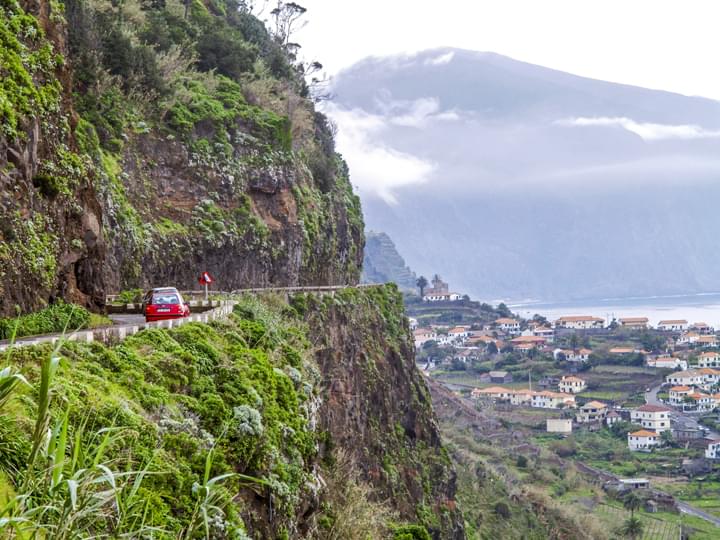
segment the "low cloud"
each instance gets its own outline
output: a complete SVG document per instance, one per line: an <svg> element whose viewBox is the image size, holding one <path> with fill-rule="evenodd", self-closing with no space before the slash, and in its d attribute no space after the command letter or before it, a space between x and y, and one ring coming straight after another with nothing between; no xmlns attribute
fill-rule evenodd
<svg viewBox="0 0 720 540"><path fill-rule="evenodd" d="M447 63L451 62L455 54L453 50L444 54L435 57L429 58L424 61L425 64L435 66L449 64Z"/></svg>
<svg viewBox="0 0 720 540"><path fill-rule="evenodd" d="M392 118L401 118L396 125L406 125L417 127L420 121L434 108L421 104L415 108L415 114L408 114L395 117L385 117L368 113L360 109L347 110L332 103L326 103L323 110L338 126L337 141L338 148L349 164L352 183L365 193L378 196L390 204L397 204L395 192L398 188L427 182L436 168L435 163L411 154L399 151L381 142L380 134L394 123Z"/></svg>
<svg viewBox="0 0 720 540"><path fill-rule="evenodd" d="M692 139L715 138L720 137L720 130L708 130L698 125L686 124L675 125L637 122L630 118L624 117L578 117L556 121L558 125L573 126L598 126L619 127L636 134L646 141L652 141L672 139Z"/></svg>

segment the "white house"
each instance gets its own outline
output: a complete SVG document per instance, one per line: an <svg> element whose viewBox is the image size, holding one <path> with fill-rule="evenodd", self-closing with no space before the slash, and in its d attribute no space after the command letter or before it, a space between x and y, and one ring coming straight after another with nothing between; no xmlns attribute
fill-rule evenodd
<svg viewBox="0 0 720 540"><path fill-rule="evenodd" d="M720 459L720 440L714 440L709 442L705 451L705 457L708 459Z"/></svg>
<svg viewBox="0 0 720 540"><path fill-rule="evenodd" d="M684 408L699 411L709 411L715 409L716 403L711 395L699 392L693 392L686 395L689 401Z"/></svg>
<svg viewBox="0 0 720 540"><path fill-rule="evenodd" d="M410 330L414 331L415 330L418 328L418 323L417 319L410 317L408 320L410 328Z"/></svg>
<svg viewBox="0 0 720 540"><path fill-rule="evenodd" d="M663 331L683 331L687 329L688 325L688 320L663 320L658 323L657 329Z"/></svg>
<svg viewBox="0 0 720 540"><path fill-rule="evenodd" d="M549 433L560 433L567 434L572 433L572 419L552 418L547 418L546 421L546 431Z"/></svg>
<svg viewBox="0 0 720 540"><path fill-rule="evenodd" d="M566 360L573 362L585 362L589 360L589 355L592 354L592 350L584 348L574 350L570 350L565 352Z"/></svg>
<svg viewBox="0 0 720 540"><path fill-rule="evenodd" d="M416 348L420 348L426 342L432 340L437 340L437 333L433 330L429 328L419 328L413 331L414 340Z"/></svg>
<svg viewBox="0 0 720 540"><path fill-rule="evenodd" d="M616 422L620 422L622 419L621 415L615 411L610 410L612 411L609 411L605 418L605 422L608 427L609 427L616 423Z"/></svg>
<svg viewBox="0 0 720 540"><path fill-rule="evenodd" d="M708 334L714 332L714 329L704 322L694 322L689 328L701 334Z"/></svg>
<svg viewBox="0 0 720 540"><path fill-rule="evenodd" d="M678 386L701 386L704 382L704 376L698 369L690 369L671 373L666 376L666 383Z"/></svg>
<svg viewBox="0 0 720 540"><path fill-rule="evenodd" d="M495 321L495 325L502 330L510 334L520 334L520 323L518 320L511 318L500 318Z"/></svg>
<svg viewBox="0 0 720 540"><path fill-rule="evenodd" d="M565 393L570 393L575 394L583 391L587 386L586 382L584 379L574 376L562 376L558 386L559 391Z"/></svg>
<svg viewBox="0 0 720 540"><path fill-rule="evenodd" d="M533 331L533 335L536 337L544 338L548 344L554 342L554 331L551 327L543 326L536 326Z"/></svg>
<svg viewBox="0 0 720 540"><path fill-rule="evenodd" d="M688 345L692 344L697 343L700 337L699 333L693 332L685 332L679 336L676 341L676 344L681 345Z"/></svg>
<svg viewBox="0 0 720 540"><path fill-rule="evenodd" d="M676 369L687 370L688 366L687 361L679 358L666 356L654 358L646 358L646 366L661 369Z"/></svg>
<svg viewBox="0 0 720 540"><path fill-rule="evenodd" d="M607 404L593 400L579 407L576 419L578 423L583 423L602 422L605 418L608 412Z"/></svg>
<svg viewBox="0 0 720 540"><path fill-rule="evenodd" d="M510 396L510 403L514 405L527 405L531 404L532 398L535 392L528 390L518 390L513 392Z"/></svg>
<svg viewBox="0 0 720 540"><path fill-rule="evenodd" d="M604 326L604 319L596 317L583 315L581 316L564 316L555 321L555 327L560 328L582 330L601 328Z"/></svg>
<svg viewBox="0 0 720 540"><path fill-rule="evenodd" d="M462 297L459 293L446 292L438 292L434 293L426 294L423 298L423 300L428 302L449 301L459 301Z"/></svg>
<svg viewBox="0 0 720 540"><path fill-rule="evenodd" d="M671 424L670 415L672 411L669 407L646 404L631 410L631 421L642 426L644 428L652 430L658 433L671 429Z"/></svg>
<svg viewBox="0 0 720 540"><path fill-rule="evenodd" d="M630 317L626 318L620 318L619 321L620 325L625 328L638 329L645 329L648 327L649 319L646 317Z"/></svg>
<svg viewBox="0 0 720 540"><path fill-rule="evenodd" d="M720 354L716 352L702 352L698 357L698 362L697 367L702 368L709 368L720 367Z"/></svg>
<svg viewBox="0 0 720 540"><path fill-rule="evenodd" d="M466 338L470 335L470 331L469 327L458 326L449 330L448 333L449 338L455 341L459 341Z"/></svg>
<svg viewBox="0 0 720 540"><path fill-rule="evenodd" d="M718 345L717 336L710 334L712 335L700 335L696 342L697 346L706 348L711 347L717 347Z"/></svg>
<svg viewBox="0 0 720 540"><path fill-rule="evenodd" d="M566 407L568 408L575 407L575 397L570 394L547 391L543 391L541 392L537 392L532 395L531 404L532 407L543 408L561 408Z"/></svg>
<svg viewBox="0 0 720 540"><path fill-rule="evenodd" d="M509 400L511 395L514 391L501 387L497 386L482 389L478 388L473 389L471 393L471 397L476 398L492 399L495 400L505 401Z"/></svg>
<svg viewBox="0 0 720 540"><path fill-rule="evenodd" d="M631 451L640 451L649 452L653 448L660 444L660 438L659 434L653 431L649 431L644 429L634 432L628 433L628 446Z"/></svg>
<svg viewBox="0 0 720 540"><path fill-rule="evenodd" d="M669 389L669 401L672 405L677 406L681 406L684 402L686 396L693 392L693 389L689 386L682 385L678 386L674 386Z"/></svg>

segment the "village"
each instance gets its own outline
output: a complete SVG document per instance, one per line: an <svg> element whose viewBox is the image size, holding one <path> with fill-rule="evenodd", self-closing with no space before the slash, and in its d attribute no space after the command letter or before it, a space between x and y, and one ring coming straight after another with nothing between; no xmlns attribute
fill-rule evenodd
<svg viewBox="0 0 720 540"><path fill-rule="evenodd" d="M418 367L428 376L441 381L457 394L473 401L479 410L491 410L510 424L525 414L524 422L531 427L527 436L548 444L570 437L576 440L592 436L607 443L606 454L617 453L620 440L631 454L656 456L650 461L637 459L635 469L605 462L600 449L590 462L604 470L613 470L648 487L650 481L642 475L669 474L663 481L676 483L679 478L669 472L705 474L720 466L720 435L718 431L718 414L720 410L720 354L716 330L706 323L683 320L663 320L652 326L647 317L626 317L610 320L591 315L568 314L551 321L537 315L530 319L517 317L504 308L452 324L437 319L452 319L446 312L436 311L439 306L464 305L463 295L449 292L449 286L437 276L423 297L424 310L414 310L421 316L411 318L410 324L417 350ZM431 308L440 317L429 315ZM689 478L683 485L692 485Z"/></svg>

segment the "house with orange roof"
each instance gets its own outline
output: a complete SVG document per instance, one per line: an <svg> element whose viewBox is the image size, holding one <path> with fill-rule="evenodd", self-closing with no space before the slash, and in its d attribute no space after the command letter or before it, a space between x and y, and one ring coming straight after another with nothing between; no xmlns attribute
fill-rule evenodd
<svg viewBox="0 0 720 540"><path fill-rule="evenodd" d="M596 329L600 329L604 327L604 319L587 315L576 315L572 316L565 316L561 317L555 321L555 327L559 328L581 330Z"/></svg>
<svg viewBox="0 0 720 540"><path fill-rule="evenodd" d="M624 328L637 329L645 329L648 327L649 319L646 317L629 317L625 318L620 318L619 321L620 325Z"/></svg>
<svg viewBox="0 0 720 540"><path fill-rule="evenodd" d="M548 391L542 391L540 392L535 392L531 398L531 406L539 408L575 408L575 399L574 395L570 394Z"/></svg>
<svg viewBox="0 0 720 540"><path fill-rule="evenodd" d="M640 351L632 347L611 347L608 352L615 355L626 355L635 354Z"/></svg>
<svg viewBox="0 0 720 540"><path fill-rule="evenodd" d="M713 368L720 367L720 353L716 352L702 352L697 359L697 368Z"/></svg>
<svg viewBox="0 0 720 540"><path fill-rule="evenodd" d="M657 326L657 330L663 331L674 332L680 332L686 330L688 326L688 320L661 320Z"/></svg>
<svg viewBox="0 0 720 540"><path fill-rule="evenodd" d="M671 424L670 415L673 410L667 407L650 404L646 404L631 410L631 421L642 426L643 428L650 429L658 433L671 429Z"/></svg>
<svg viewBox="0 0 720 540"><path fill-rule="evenodd" d="M510 396L510 403L514 405L528 405L532 402L532 397L536 392L529 390L525 389L521 389L513 392Z"/></svg>
<svg viewBox="0 0 720 540"><path fill-rule="evenodd" d="M605 418L608 412L608 408L606 404L599 401L593 400L586 403L579 407L576 417L576 421L579 423L583 423L602 422Z"/></svg>
<svg viewBox="0 0 720 540"><path fill-rule="evenodd" d="M716 403L711 395L696 391L690 393L686 396L686 400L683 404L683 410L689 410L701 412L704 411L709 411L715 409Z"/></svg>
<svg viewBox="0 0 720 540"><path fill-rule="evenodd" d="M471 391L471 398L488 399L503 401L508 401L513 391L503 387L495 386L494 387L484 388L476 388Z"/></svg>
<svg viewBox="0 0 720 540"><path fill-rule="evenodd" d="M469 336L470 331L469 327L457 326L448 331L448 335L451 340L459 341Z"/></svg>
<svg viewBox="0 0 720 540"><path fill-rule="evenodd" d="M672 405L677 406L681 406L684 401L686 396L693 392L693 388L689 386L683 385L679 385L677 386L672 386L669 390L669 401Z"/></svg>
<svg viewBox="0 0 720 540"><path fill-rule="evenodd" d="M646 366L659 369L677 369L686 370L688 369L688 365L687 361L676 357L668 356L659 356L655 358L646 358Z"/></svg>
<svg viewBox="0 0 720 540"><path fill-rule="evenodd" d="M660 445L660 435L656 432L643 429L637 431L628 433L628 446L631 451L636 451L649 452L654 448Z"/></svg>
<svg viewBox="0 0 720 540"><path fill-rule="evenodd" d="M520 321L513 318L502 317L494 321L495 326L504 331L510 334L516 334L520 333Z"/></svg>
<svg viewBox="0 0 720 540"><path fill-rule="evenodd" d="M437 340L438 335L437 335L436 331L430 328L419 328L413 331L413 335L416 348L420 348L426 342L432 340Z"/></svg>
<svg viewBox="0 0 720 540"><path fill-rule="evenodd" d="M706 334L713 333L714 329L704 322L694 322L690 327L690 329L695 331L701 334Z"/></svg>
<svg viewBox="0 0 720 540"><path fill-rule="evenodd" d="M521 353L526 354L535 349L537 349L537 344L535 343L520 343L518 344L514 344L513 346L513 350L514 350Z"/></svg>
<svg viewBox="0 0 720 540"><path fill-rule="evenodd" d="M583 391L588 386L585 380L579 377L570 375L571 376L562 376L558 386L559 391L563 393L568 393L575 394Z"/></svg>
<svg viewBox="0 0 720 540"><path fill-rule="evenodd" d="M707 347L717 347L718 343L717 336L713 334L708 335L700 335L696 342L699 347L709 348Z"/></svg>

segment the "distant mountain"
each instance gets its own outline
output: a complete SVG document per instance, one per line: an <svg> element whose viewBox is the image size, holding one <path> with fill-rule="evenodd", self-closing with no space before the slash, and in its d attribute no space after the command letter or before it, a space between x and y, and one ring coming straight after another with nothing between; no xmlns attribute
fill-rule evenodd
<svg viewBox="0 0 720 540"><path fill-rule="evenodd" d="M401 289L410 290L415 290L416 275L406 265L404 260L397 250L391 238L386 233L369 231L366 235L366 240L364 253L363 268L361 279L362 283L380 283L395 282Z"/></svg>
<svg viewBox="0 0 720 540"><path fill-rule="evenodd" d="M561 300L720 291L720 251L715 247L720 229L720 213L716 209L720 194L720 102L579 77L492 54L453 49L437 49L412 55L367 59L337 75L328 112L339 126L339 147L351 165L353 183L359 186L368 227L388 232L412 268L423 273L439 272L455 286L478 298Z"/></svg>

